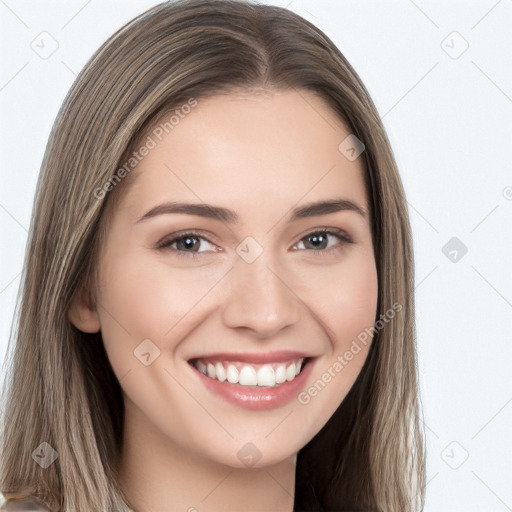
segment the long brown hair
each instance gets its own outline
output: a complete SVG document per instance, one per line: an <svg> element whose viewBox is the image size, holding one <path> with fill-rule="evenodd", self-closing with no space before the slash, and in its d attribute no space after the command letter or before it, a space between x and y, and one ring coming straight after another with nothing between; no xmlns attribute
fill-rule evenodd
<svg viewBox="0 0 512 512"><path fill-rule="evenodd" d="M122 190L132 182L129 173L121 180L119 171L142 136L159 119L186 104L219 93L236 89L309 90L322 97L366 148L361 155L369 201L379 288L377 318L400 303L401 312L375 332L368 358L351 391L324 427L297 455L295 510L411 512L423 509L425 472L423 435L420 429L415 339L412 242L406 200L391 148L377 111L362 81L335 45L317 28L290 10L238 0L181 0L157 5L122 27L99 48L78 76L59 111L47 147L39 178L22 277L19 317L12 339L15 343L4 386L0 471L0 489L7 498L31 494L40 498L54 511L130 511L129 504L119 485L117 469L122 446L123 404L121 389L104 351L101 333L87 335L73 327L66 314L76 293L89 294L94 286L98 255L111 213ZM58 457L46 469L33 461L38 449L53 455L48 444Z"/></svg>

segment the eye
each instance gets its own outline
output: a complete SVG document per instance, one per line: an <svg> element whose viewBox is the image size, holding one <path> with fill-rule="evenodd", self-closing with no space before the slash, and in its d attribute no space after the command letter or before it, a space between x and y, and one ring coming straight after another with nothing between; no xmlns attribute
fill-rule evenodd
<svg viewBox="0 0 512 512"><path fill-rule="evenodd" d="M311 250L315 252L323 252L323 253L338 249L345 244L349 243L353 243L352 239L342 230L324 228L326 229L318 229L311 232L301 239L297 246L302 245L307 250ZM338 240L338 243L330 243L331 239Z"/></svg>
<svg viewBox="0 0 512 512"><path fill-rule="evenodd" d="M203 241L213 246L213 244L196 232L191 231L184 233L176 234L164 239L157 244L157 249L169 249L176 253L180 257L192 257L206 251L199 251ZM172 246L176 245L176 247Z"/></svg>

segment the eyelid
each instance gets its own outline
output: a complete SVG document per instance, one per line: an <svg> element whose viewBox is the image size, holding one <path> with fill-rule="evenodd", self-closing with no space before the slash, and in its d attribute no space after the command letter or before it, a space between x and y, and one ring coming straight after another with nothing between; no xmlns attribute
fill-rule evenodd
<svg viewBox="0 0 512 512"><path fill-rule="evenodd" d="M199 231L192 229L177 232L165 237L158 242L155 246L156 249L168 249L170 245L188 236L191 236L199 238L213 245L217 245L208 239L202 231ZM173 250L177 253L190 254L202 254L200 253L196 253L183 251ZM174 249L170 249L171 251Z"/></svg>
<svg viewBox="0 0 512 512"><path fill-rule="evenodd" d="M321 233L333 234L333 235L337 236L347 243L354 243L352 238L347 231L339 228L331 227L323 226L325 227L318 227L308 231L303 235L299 241L308 236L312 234Z"/></svg>
<svg viewBox="0 0 512 512"><path fill-rule="evenodd" d="M313 234L321 234L335 236L340 242L333 247L326 249L317 250L311 249L302 249L299 251L305 251L310 254L312 253L319 257L332 255L333 251L338 251L343 249L348 244L353 244L354 242L351 236L343 229L331 227L317 227L303 234L299 240L294 246L302 242L304 239Z"/></svg>

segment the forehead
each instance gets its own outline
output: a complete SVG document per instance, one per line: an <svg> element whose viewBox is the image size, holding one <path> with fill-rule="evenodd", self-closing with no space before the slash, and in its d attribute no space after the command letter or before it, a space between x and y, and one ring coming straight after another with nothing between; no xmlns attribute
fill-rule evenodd
<svg viewBox="0 0 512 512"><path fill-rule="evenodd" d="M280 205L290 207L297 203L342 196L366 206L366 196L361 158L350 161L338 147L350 135L350 131L326 103L309 91L289 90L285 91L256 91L221 94L197 100L197 105L170 123L164 118L144 135L136 149L145 145L152 148L141 159L133 172L134 186L129 188L123 203L135 216L143 208L155 202L187 199L212 203L252 208L252 213Z"/></svg>

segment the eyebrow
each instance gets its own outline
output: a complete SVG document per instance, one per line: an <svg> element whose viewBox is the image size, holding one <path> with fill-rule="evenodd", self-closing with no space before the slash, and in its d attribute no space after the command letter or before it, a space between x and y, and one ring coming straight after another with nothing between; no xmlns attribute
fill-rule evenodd
<svg viewBox="0 0 512 512"><path fill-rule="evenodd" d="M194 215L209 218L230 224L234 224L238 223L240 219L237 213L233 210L204 203L167 202L156 206L146 213L135 222L138 223L162 214L183 214ZM288 218L288 222L293 222L300 219L323 215L343 211L353 211L366 219L367 214L364 208L349 200L338 198L310 203L294 208Z"/></svg>

